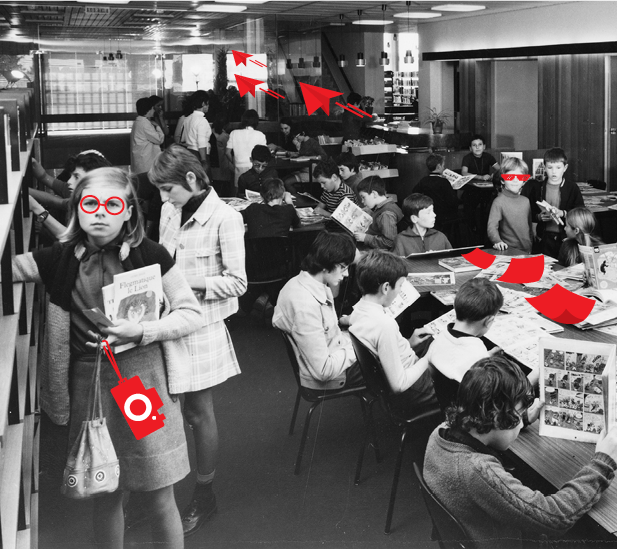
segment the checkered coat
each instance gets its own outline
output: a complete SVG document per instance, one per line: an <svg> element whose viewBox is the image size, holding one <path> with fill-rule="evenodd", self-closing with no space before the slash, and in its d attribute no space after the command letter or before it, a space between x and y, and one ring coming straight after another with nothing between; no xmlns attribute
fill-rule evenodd
<svg viewBox="0 0 617 549"><path fill-rule="evenodd" d="M238 297L244 294L247 288L247 279L245 269L244 226L241 214L223 202L212 187L208 195L197 210L181 228L181 210L168 202L163 205L160 226L160 242L174 258L184 276L203 276L206 281L206 290L193 290L200 303L205 323L203 328L185 338L192 360L193 375L188 391L195 391L219 384L240 372L231 339L223 321L238 310Z"/></svg>

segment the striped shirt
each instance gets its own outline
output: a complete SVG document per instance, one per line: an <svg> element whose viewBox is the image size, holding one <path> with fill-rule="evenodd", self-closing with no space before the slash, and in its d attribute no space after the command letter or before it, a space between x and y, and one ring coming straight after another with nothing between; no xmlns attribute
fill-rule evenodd
<svg viewBox="0 0 617 549"><path fill-rule="evenodd" d="M346 196L348 198L355 204L357 204L357 199L355 193L342 181L339 188L333 192L323 191L320 200L325 206L325 208L328 212L333 213Z"/></svg>

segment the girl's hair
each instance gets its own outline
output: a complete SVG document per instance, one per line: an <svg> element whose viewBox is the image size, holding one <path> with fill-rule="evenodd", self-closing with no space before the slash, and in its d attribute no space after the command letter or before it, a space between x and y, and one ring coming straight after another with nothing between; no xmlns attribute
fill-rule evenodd
<svg viewBox="0 0 617 549"><path fill-rule="evenodd" d="M92 170L105 167L111 167L112 165L100 152L93 150L89 150L79 153L74 159L74 163L73 172L76 167L80 167L86 172L92 171Z"/></svg>
<svg viewBox="0 0 617 549"><path fill-rule="evenodd" d="M312 244L307 255L303 260L301 264L301 270L305 270L314 275L324 270L331 272L339 265L349 266L353 261L356 253L356 247L354 239L351 235L346 233L322 231L318 235Z"/></svg>
<svg viewBox="0 0 617 549"><path fill-rule="evenodd" d="M164 184L173 184L181 186L188 191L192 191L186 180L186 176L190 171L195 175L198 185L202 189L209 189L209 180L201 163L194 154L190 152L185 148L178 144L172 144L158 156L148 174L149 181L153 184L157 185Z"/></svg>
<svg viewBox="0 0 617 549"><path fill-rule="evenodd" d="M594 214L587 207L577 207L567 212L566 223L573 228L579 230L575 237L566 239L562 244L562 248L559 255L567 267L581 262L582 260L578 246L580 245L589 246L593 246L601 243L598 238L592 235L595 228L596 222Z"/></svg>
<svg viewBox="0 0 617 549"><path fill-rule="evenodd" d="M259 116L256 110L250 109L243 112L241 119L241 127L246 128L250 126L256 129L259 123Z"/></svg>
<svg viewBox="0 0 617 549"><path fill-rule="evenodd" d="M501 165L498 176L493 179L493 184L497 187L497 191L503 190L504 186L504 179L500 176L508 172L513 171L519 174L528 174L529 171L527 163L520 159L515 157L506 157Z"/></svg>
<svg viewBox="0 0 617 549"><path fill-rule="evenodd" d="M71 245L75 245L86 239L86 234L80 226L78 218L78 210L85 190L96 185L110 185L122 189L126 201L125 208L133 206L131 216L122 227L120 234L123 242L127 242L132 248L140 245L145 235L142 215L135 189L128 174L118 168L110 167L103 167L87 172L77 185L68 202L69 206L70 221L67 230L60 236L59 241Z"/></svg>

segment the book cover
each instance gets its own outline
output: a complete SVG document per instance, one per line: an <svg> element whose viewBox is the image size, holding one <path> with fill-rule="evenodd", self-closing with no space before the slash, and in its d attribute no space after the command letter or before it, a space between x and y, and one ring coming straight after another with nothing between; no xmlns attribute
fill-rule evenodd
<svg viewBox="0 0 617 549"><path fill-rule="evenodd" d="M453 189L457 190L461 188L466 184L471 181L476 177L476 174L469 174L465 176L458 174L452 170L446 169L442 172L442 177L446 178L450 183Z"/></svg>
<svg viewBox="0 0 617 549"><path fill-rule="evenodd" d="M603 428L610 429L615 423L616 416L615 345L576 340L552 338L548 339L541 338L539 346L540 382L540 394L544 397L546 405L541 412L539 435L593 443L597 442L600 432Z"/></svg>
<svg viewBox="0 0 617 549"><path fill-rule="evenodd" d="M579 245L579 250L582 256L588 283L590 286L599 290L608 290L617 288L617 244L608 244L590 247Z"/></svg>
<svg viewBox="0 0 617 549"><path fill-rule="evenodd" d="M446 286L455 284L455 276L453 272L448 273L438 272L432 273L409 273L407 276L407 280L414 286Z"/></svg>
<svg viewBox="0 0 617 549"><path fill-rule="evenodd" d="M539 181L544 181L545 175L545 171L544 160L541 158L534 158L532 161L532 178L533 178Z"/></svg>
<svg viewBox="0 0 617 549"><path fill-rule="evenodd" d="M535 201L544 213L548 213L551 217L553 221L559 225L563 225L564 223L562 219L556 215L556 208L544 200L540 201Z"/></svg>
<svg viewBox="0 0 617 549"><path fill-rule="evenodd" d="M416 301L420 296L420 295L413 285L406 279L402 284L400 292L389 307L385 311L395 318Z"/></svg>
<svg viewBox="0 0 617 549"><path fill-rule="evenodd" d="M437 291L432 291L430 292L432 296L444 305L449 306L453 306L457 294L456 290L439 290Z"/></svg>
<svg viewBox="0 0 617 549"><path fill-rule="evenodd" d="M246 189L245 192L246 199L250 202L255 203L262 203L264 202L262 197L260 193Z"/></svg>
<svg viewBox="0 0 617 549"><path fill-rule="evenodd" d="M481 270L481 269L468 261L464 258L459 256L459 257L444 258L439 260L438 263L441 266L447 269L456 273L471 271L476 270Z"/></svg>
<svg viewBox="0 0 617 549"><path fill-rule="evenodd" d="M353 234L356 233L366 233L373 220L372 216L363 210L346 197L341 202L332 215L331 218L341 225L344 228Z"/></svg>

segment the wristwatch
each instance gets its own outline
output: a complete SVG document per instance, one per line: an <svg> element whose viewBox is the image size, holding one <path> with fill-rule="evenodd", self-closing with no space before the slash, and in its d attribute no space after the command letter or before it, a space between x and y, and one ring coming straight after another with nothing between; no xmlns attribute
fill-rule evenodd
<svg viewBox="0 0 617 549"><path fill-rule="evenodd" d="M44 211L36 216L36 221L40 223L44 223L44 222L50 214L49 215L49 211L45 211L47 210Z"/></svg>

